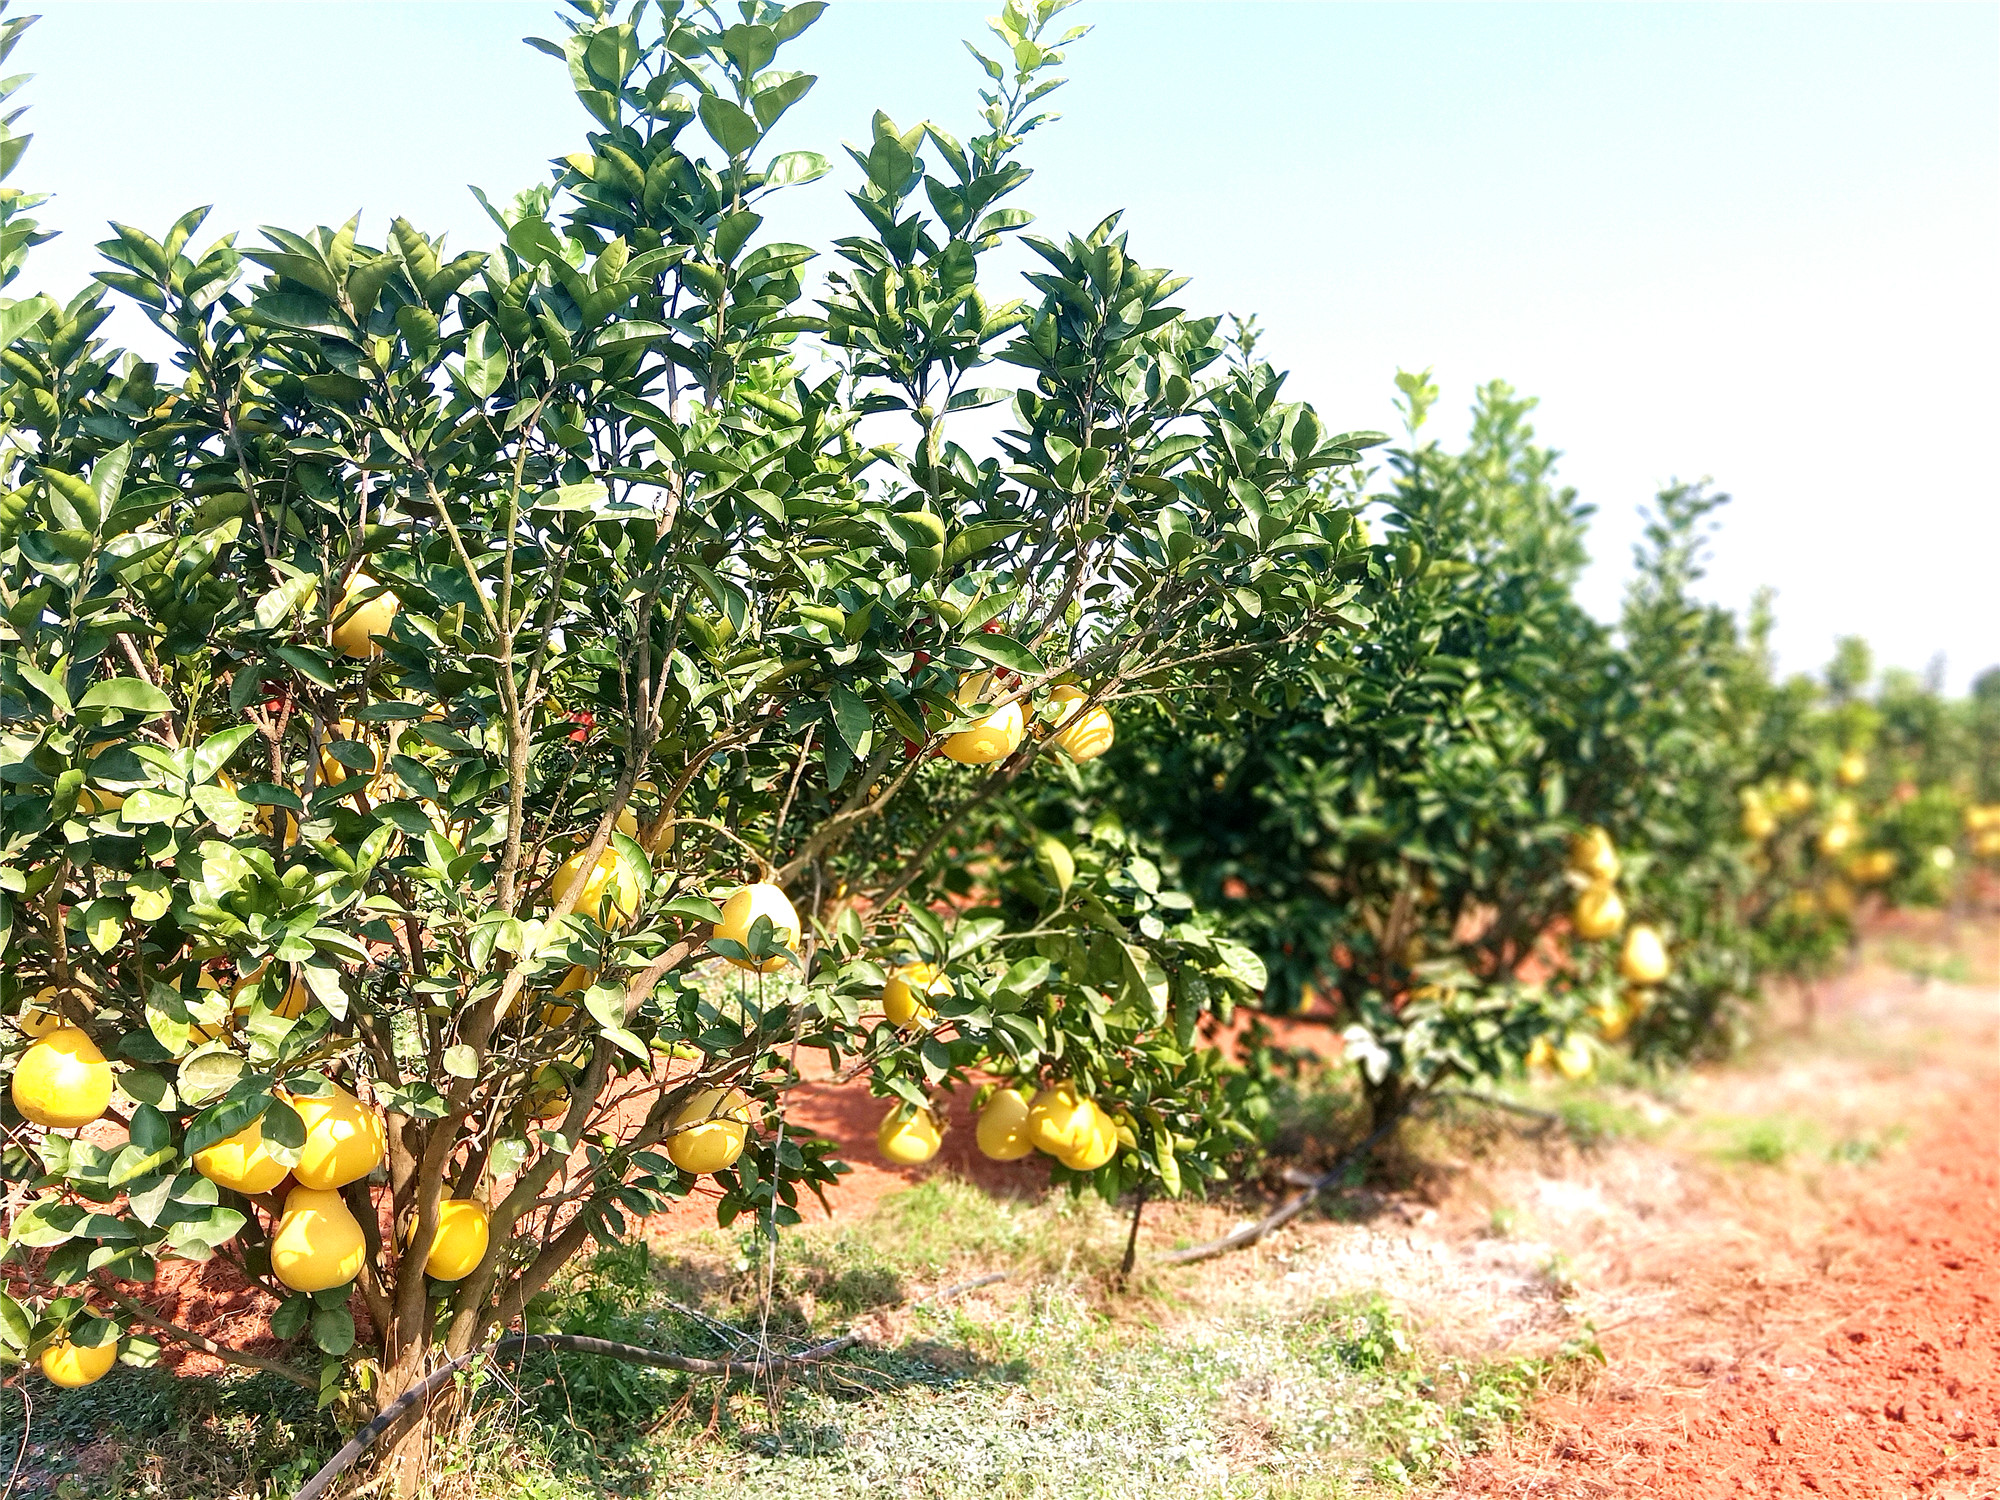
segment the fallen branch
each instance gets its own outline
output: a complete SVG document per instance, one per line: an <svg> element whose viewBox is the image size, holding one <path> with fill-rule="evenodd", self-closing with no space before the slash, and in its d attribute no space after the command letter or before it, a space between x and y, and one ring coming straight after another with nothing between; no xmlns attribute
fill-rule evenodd
<svg viewBox="0 0 2000 1500"><path fill-rule="evenodd" d="M1164 1255L1157 1264L1176 1265L1198 1262L1255 1244L1303 1212L1319 1194L1339 1184L1351 1168L1392 1132L1409 1109L1406 1103L1324 1172L1309 1180L1301 1190L1262 1219L1215 1240Z"/></svg>

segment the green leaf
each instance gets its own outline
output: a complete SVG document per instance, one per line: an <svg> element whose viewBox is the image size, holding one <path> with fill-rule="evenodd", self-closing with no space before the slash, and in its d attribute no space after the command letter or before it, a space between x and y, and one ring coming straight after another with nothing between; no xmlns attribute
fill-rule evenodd
<svg viewBox="0 0 2000 1500"><path fill-rule="evenodd" d="M82 929L87 939L100 954L109 953L117 946L122 936L126 910L124 903L100 897L85 907L81 915Z"/></svg>
<svg viewBox="0 0 2000 1500"><path fill-rule="evenodd" d="M710 136L732 159L744 156L754 149L763 133L756 120L738 105L718 95L708 94L701 98L697 110L701 123Z"/></svg>
<svg viewBox="0 0 2000 1500"><path fill-rule="evenodd" d="M315 594L316 580L309 574L286 580L267 592L258 601L253 613L258 625L267 630L275 629Z"/></svg>
<svg viewBox="0 0 2000 1500"><path fill-rule="evenodd" d="M48 313L55 309L55 304L45 296L35 295L7 305L0 309L0 348L10 347L32 328Z"/></svg>
<svg viewBox="0 0 2000 1500"><path fill-rule="evenodd" d="M261 293L253 295L250 311L245 314L245 320L261 326L292 332L329 335L351 341L355 339L355 331L347 319L322 297L307 293Z"/></svg>
<svg viewBox="0 0 2000 1500"><path fill-rule="evenodd" d="M665 903L659 908L661 916L676 916L699 922L713 924L721 922L721 913L716 905L704 898L693 896L682 896Z"/></svg>
<svg viewBox="0 0 2000 1500"><path fill-rule="evenodd" d="M1143 1027L1157 1027L1165 1021L1171 994L1171 981L1151 953L1132 944L1120 942L1119 946L1125 981L1119 1005L1113 1012L1113 1019L1125 1024L1137 1024Z"/></svg>
<svg viewBox="0 0 2000 1500"><path fill-rule="evenodd" d="M261 1118L274 1101L263 1080L255 1079L236 1083L226 1097L203 1110L189 1125L183 1148L189 1158L209 1146L236 1134ZM187 1075L183 1069L183 1092L187 1091Z"/></svg>
<svg viewBox="0 0 2000 1500"><path fill-rule="evenodd" d="M1053 967L1047 958L1035 956L1020 960L1011 965L999 982L999 989L1013 994L1025 996L1040 988L1047 981Z"/></svg>
<svg viewBox="0 0 2000 1500"><path fill-rule="evenodd" d="M353 1319L345 1307L316 1307L311 1314L312 1335L316 1346L324 1353L331 1356L342 1356L353 1347L356 1335Z"/></svg>
<svg viewBox="0 0 2000 1500"><path fill-rule="evenodd" d="M793 151L780 154L771 163L765 174L766 185L777 187L801 184L815 180L825 175L830 169L830 163L824 155L809 151Z"/></svg>
<svg viewBox="0 0 2000 1500"><path fill-rule="evenodd" d="M752 98L752 107L758 123L765 130L769 130L785 112L808 92L817 80L813 75L795 74L779 83L759 90Z"/></svg>
<svg viewBox="0 0 2000 1500"><path fill-rule="evenodd" d="M183 1099L193 1102L213 1097L231 1088L243 1072L245 1065L242 1059L225 1048L219 1046L189 1055L181 1064L178 1073L178 1091Z"/></svg>
<svg viewBox="0 0 2000 1500"><path fill-rule="evenodd" d="M1035 841L1035 853L1038 864L1058 890L1060 896L1066 898L1075 876L1075 864L1073 854L1062 841L1045 833Z"/></svg>
<svg viewBox="0 0 2000 1500"><path fill-rule="evenodd" d="M945 548L943 562L946 567L954 567L964 563L1006 537L1027 529L1030 523L1022 522L993 522L979 523L965 528L952 538Z"/></svg>
<svg viewBox="0 0 2000 1500"><path fill-rule="evenodd" d="M128 795L119 810L120 822L131 827L175 822L186 809L186 800L171 794L143 788Z"/></svg>
<svg viewBox="0 0 2000 1500"><path fill-rule="evenodd" d="M271 1330L274 1336L282 1340L290 1340L303 1331L314 1308L314 1304L310 1294L298 1293L289 1297L272 1312L270 1319Z"/></svg>
<svg viewBox="0 0 2000 1500"><path fill-rule="evenodd" d="M191 778L197 782L208 782L231 760L243 743L257 732L255 725L246 724L222 731L203 740L194 753L191 763Z"/></svg>
<svg viewBox="0 0 2000 1500"><path fill-rule="evenodd" d="M194 786L191 796L198 809L226 836L234 836L250 823L254 815L254 808L236 793L225 787L214 784Z"/></svg>
<svg viewBox="0 0 2000 1500"><path fill-rule="evenodd" d="M25 659L17 659L14 664L23 678L46 698L50 701L59 717L65 717L72 712L72 704L68 694L61 682L55 677L43 671Z"/></svg>
<svg viewBox="0 0 2000 1500"><path fill-rule="evenodd" d="M138 713L150 718L172 713L173 701L157 687L141 679L120 677L97 682L84 695L78 706L79 710L98 709L113 709Z"/></svg>
<svg viewBox="0 0 2000 1500"><path fill-rule="evenodd" d="M0 1343L15 1351L25 1351L31 1341L34 1320L24 1305L10 1294L0 1290Z"/></svg>
<svg viewBox="0 0 2000 1500"><path fill-rule="evenodd" d="M867 702L844 683L834 682L829 691L829 699L835 728L850 757L858 758L863 740L873 722Z"/></svg>
<svg viewBox="0 0 2000 1500"><path fill-rule="evenodd" d="M137 921L149 923L157 920L170 909L172 902L172 887L165 874L154 870L149 870L128 878L127 895L132 917Z"/></svg>
<svg viewBox="0 0 2000 1500"><path fill-rule="evenodd" d="M1044 669L1042 663L1025 645L1003 634L974 633L961 638L956 644L973 654L1023 674L1040 674Z"/></svg>

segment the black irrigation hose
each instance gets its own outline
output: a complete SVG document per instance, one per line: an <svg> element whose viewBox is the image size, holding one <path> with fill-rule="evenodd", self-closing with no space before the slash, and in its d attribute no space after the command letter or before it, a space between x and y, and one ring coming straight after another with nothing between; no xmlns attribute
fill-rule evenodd
<svg viewBox="0 0 2000 1500"><path fill-rule="evenodd" d="M858 1344L860 1336L850 1333L795 1355L750 1362L699 1359L588 1336L568 1334L513 1335L452 1360L419 1381L357 1433L294 1496L294 1500L317 1500L414 1406L427 1400L464 1366L483 1357L500 1358L543 1350L592 1354L699 1375L755 1377L773 1371L820 1362Z"/></svg>

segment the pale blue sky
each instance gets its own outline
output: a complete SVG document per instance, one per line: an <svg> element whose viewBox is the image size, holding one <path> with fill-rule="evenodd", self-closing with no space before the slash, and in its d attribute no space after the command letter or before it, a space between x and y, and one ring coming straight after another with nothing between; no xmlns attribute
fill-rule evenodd
<svg viewBox="0 0 2000 1500"><path fill-rule="evenodd" d="M1918 668L1942 650L1954 688L2000 658L2000 483L1989 455L2000 388L2000 6L1107 4L1075 12L1098 29L1073 49L1060 121L1028 149L1038 175L1020 200L1050 233L1082 229L1122 207L1139 257L1193 275L1187 306L1259 314L1270 354L1335 425L1387 427L1393 370L1434 366L1454 431L1475 382L1498 376L1542 398L1541 435L1566 453L1561 473L1600 508L1589 602L1614 608L1641 503L1664 480L1708 475L1733 494L1711 582L1713 596L1740 605L1760 583L1777 587L1783 664L1816 667L1838 633L1863 632L1885 660ZM108 217L158 230L189 205L215 203L209 229L336 222L365 207L364 233L399 212L472 248L489 237L465 184L511 193L587 128L554 62L519 45L521 35L555 33L547 3L157 3L51 3L12 61L39 76L23 95L37 139L14 183L59 194L43 218L66 233L33 262L28 283L59 292L79 286ZM961 48L993 5L846 3L834 8L787 57L823 80L786 121L787 145L825 150L865 137L873 108L971 134L974 67ZM823 240L852 226L839 178L800 192L786 236Z"/></svg>

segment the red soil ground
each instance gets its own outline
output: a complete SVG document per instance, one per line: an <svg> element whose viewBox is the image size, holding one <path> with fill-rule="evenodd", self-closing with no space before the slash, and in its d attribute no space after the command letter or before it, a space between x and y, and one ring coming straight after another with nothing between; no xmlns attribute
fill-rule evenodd
<svg viewBox="0 0 2000 1500"><path fill-rule="evenodd" d="M1757 1317L1767 1329L1819 1324L1778 1338L1691 1398L1608 1388L1581 1400L1552 1401L1506 1456L1476 1461L1459 1477L1458 1495L1540 1500L1659 1497L1663 1500L1731 1500L1735 1497L1841 1497L1845 1500L1980 1500L2000 1494L2000 1108L1987 1090L1946 1102L1934 1133L1877 1170L1822 1245L1820 1284L1778 1286Z"/></svg>

